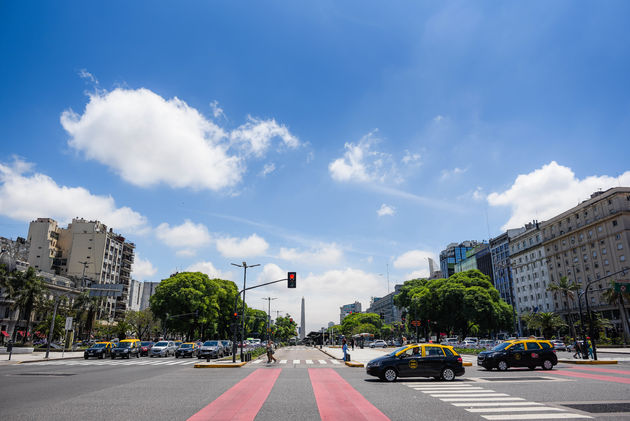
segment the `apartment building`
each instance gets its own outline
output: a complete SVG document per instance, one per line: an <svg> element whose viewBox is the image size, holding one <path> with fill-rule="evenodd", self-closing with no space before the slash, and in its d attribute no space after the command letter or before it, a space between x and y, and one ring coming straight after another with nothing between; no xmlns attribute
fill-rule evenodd
<svg viewBox="0 0 630 421"><path fill-rule="evenodd" d="M390 324L394 322L401 322L402 313L403 309L395 306L394 301L395 296L400 293L400 289L404 286L401 283L394 286L394 291L382 297L372 297L370 305L366 312L367 313L383 314L383 323Z"/></svg>
<svg viewBox="0 0 630 421"><path fill-rule="evenodd" d="M526 224L523 232L513 237L509 244L510 250L510 264L513 274L513 287L515 296L516 312L519 318L524 314L539 312L551 312L556 310L551 292L547 291L550 279L543 241L543 234L538 220L531 223Z"/></svg>
<svg viewBox="0 0 630 421"><path fill-rule="evenodd" d="M490 246L494 286L499 292L502 299L510 305L515 306L515 296L513 286L513 273L510 261L510 242L514 241L514 237L524 232L526 228L522 227L517 229L510 229L498 236L490 240Z"/></svg>
<svg viewBox="0 0 630 421"><path fill-rule="evenodd" d="M573 301L567 303L563 294L554 294L554 303L560 313L575 313L578 307L577 298L581 299L582 307L586 306L586 294L590 309L599 312L613 323L617 329L622 330L619 305L607 303L602 294L611 287L613 281L629 280L630 274L626 272L625 277L620 271L625 268L630 268L630 187L618 187L593 193L589 199L541 224L546 259L549 270L550 280L553 282L565 277L581 286L583 292L588 286L588 294L579 293ZM630 309L630 303L625 304Z"/></svg>
<svg viewBox="0 0 630 421"><path fill-rule="evenodd" d="M122 317L129 304L129 289L131 285L131 271L134 258L135 244L126 241L124 237L116 233L110 228L98 221L90 221L80 218L74 218L67 228L60 228L55 220L48 218L39 218L29 224L28 240L31 245L29 251L29 264L39 270L78 279L82 287L96 287L100 284L123 284L122 296L105 298L99 313L99 318L117 319Z"/></svg>
<svg viewBox="0 0 630 421"><path fill-rule="evenodd" d="M362 307L360 302L357 301L351 304L347 304L340 307L340 323L342 323L344 318L348 315L354 313L360 313Z"/></svg>

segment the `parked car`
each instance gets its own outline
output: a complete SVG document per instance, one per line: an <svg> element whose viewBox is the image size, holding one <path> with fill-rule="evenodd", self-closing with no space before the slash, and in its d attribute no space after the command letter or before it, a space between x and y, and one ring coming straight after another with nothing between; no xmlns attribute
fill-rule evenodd
<svg viewBox="0 0 630 421"><path fill-rule="evenodd" d="M154 344L154 342L150 341L143 341L142 343L141 341L140 356L148 356L151 349Z"/></svg>
<svg viewBox="0 0 630 421"><path fill-rule="evenodd" d="M224 354L228 356L233 354L232 353L233 345L232 341L226 340L222 340L221 342L223 346L224 352Z"/></svg>
<svg viewBox="0 0 630 421"><path fill-rule="evenodd" d="M566 351L568 350L566 344L565 346L564 342L557 340L551 341L551 342L555 350L556 349L558 351Z"/></svg>
<svg viewBox="0 0 630 421"><path fill-rule="evenodd" d="M452 346L457 346L459 343L459 341L457 337L447 337L444 342L445 345Z"/></svg>
<svg viewBox="0 0 630 421"><path fill-rule="evenodd" d="M387 343L383 340L376 340L370 344L370 348L385 348L387 347Z"/></svg>
<svg viewBox="0 0 630 421"><path fill-rule="evenodd" d="M489 349L495 346L496 346L495 341L493 340L487 339L483 339L479 341L479 347Z"/></svg>
<svg viewBox="0 0 630 421"><path fill-rule="evenodd" d="M125 358L129 359L133 357L139 358L140 350L140 341L137 339L126 339L121 341L113 347L111 355L111 359L115 359L117 357Z"/></svg>
<svg viewBox="0 0 630 421"><path fill-rule="evenodd" d="M89 348L84 351L84 358L87 359L90 357L96 357L102 359L110 356L112 348L112 342L97 342Z"/></svg>
<svg viewBox="0 0 630 421"><path fill-rule="evenodd" d="M198 359L205 358L208 360L211 358L220 358L224 356L224 352L222 343L217 340L213 340L209 341L206 341L202 346L199 351L198 355Z"/></svg>
<svg viewBox="0 0 630 421"><path fill-rule="evenodd" d="M175 354L176 347L174 341L159 341L153 345L149 354L149 357L167 357Z"/></svg>
<svg viewBox="0 0 630 421"><path fill-rule="evenodd" d="M175 358L178 358L180 355L182 358L186 357L190 357L192 358L197 356L198 354L199 348L196 343L191 342L189 343L184 343L179 346L175 352Z"/></svg>

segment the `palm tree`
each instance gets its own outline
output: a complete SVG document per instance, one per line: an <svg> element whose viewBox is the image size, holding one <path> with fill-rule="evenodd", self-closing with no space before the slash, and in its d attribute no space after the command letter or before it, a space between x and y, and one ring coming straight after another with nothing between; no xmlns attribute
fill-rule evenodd
<svg viewBox="0 0 630 421"><path fill-rule="evenodd" d="M87 339L90 339L91 333L96 315L100 305L100 299L97 297L90 297L88 292L81 293L75 300L73 307L77 313L77 320L85 313L85 321L81 330L82 333L87 331Z"/></svg>
<svg viewBox="0 0 630 421"><path fill-rule="evenodd" d="M564 297L564 310L567 310L567 318L571 332L572 337L576 337L575 329L572 320L572 314L568 308L567 304L569 300L573 301L575 297L575 292L579 290L579 285L575 284L573 281L569 281L567 277L563 275L558 282L551 282L548 286L547 290L554 293L560 292Z"/></svg>
<svg viewBox="0 0 630 421"><path fill-rule="evenodd" d="M26 272L18 271L14 271L11 276L11 282L13 290L11 298L14 300L13 306L19 308L19 315L18 320L26 320L26 331L22 339L23 344L26 340L27 336L26 332L30 332L31 316L34 309L44 296L45 287L42 279L37 276L34 268L30 267ZM16 329L14 329L13 338L15 340Z"/></svg>
<svg viewBox="0 0 630 421"><path fill-rule="evenodd" d="M620 317L622 321L623 335L624 344L627 344L630 337L630 329L628 325L628 315L627 317L624 301L624 296L626 299L630 299L630 292L626 290L625 292L617 291L616 284L614 281L610 288L604 292L603 296L609 304L613 305L618 304L620 312Z"/></svg>

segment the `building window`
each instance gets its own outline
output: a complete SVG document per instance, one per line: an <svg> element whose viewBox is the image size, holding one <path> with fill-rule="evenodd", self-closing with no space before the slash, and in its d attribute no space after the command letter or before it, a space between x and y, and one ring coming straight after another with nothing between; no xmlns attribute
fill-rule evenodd
<svg viewBox="0 0 630 421"><path fill-rule="evenodd" d="M604 262L605 265L609 265L609 263L608 259L605 259Z"/></svg>
<svg viewBox="0 0 630 421"><path fill-rule="evenodd" d="M622 260L622 262L626 260L625 255L621 255L619 259L621 262Z"/></svg>
<svg viewBox="0 0 630 421"><path fill-rule="evenodd" d="M617 249L620 250L624 249L623 248L623 244L622 243L618 243L617 245Z"/></svg>
<svg viewBox="0 0 630 421"><path fill-rule="evenodd" d="M617 226L617 220L613 220L612 223L613 226Z"/></svg>

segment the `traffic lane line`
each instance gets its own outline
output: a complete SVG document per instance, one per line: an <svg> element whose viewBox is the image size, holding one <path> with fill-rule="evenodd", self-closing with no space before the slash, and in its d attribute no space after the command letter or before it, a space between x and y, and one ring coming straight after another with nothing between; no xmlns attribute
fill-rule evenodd
<svg viewBox="0 0 630 421"><path fill-rule="evenodd" d="M384 414L355 389L333 369L329 368L322 368L318 369L308 369L309 375L322 421L335 421L340 419L380 421L389 420Z"/></svg>
<svg viewBox="0 0 630 421"><path fill-rule="evenodd" d="M626 370L609 369L603 368L588 367L576 366L567 367L567 368L572 369L583 371L589 371L614 374L630 375L630 371Z"/></svg>
<svg viewBox="0 0 630 421"><path fill-rule="evenodd" d="M555 370L552 374L564 375L562 376L581 378L611 382L621 383L626 384L630 384L630 378L617 377L584 373L575 372L562 370Z"/></svg>
<svg viewBox="0 0 630 421"><path fill-rule="evenodd" d="M283 369L258 369L239 382L197 413L187 420L191 421L220 420L237 420L241 421L250 420L254 420L268 396L282 370Z"/></svg>

